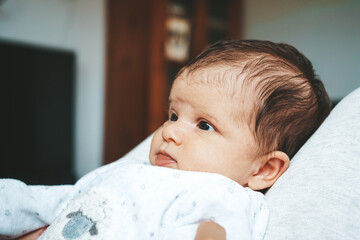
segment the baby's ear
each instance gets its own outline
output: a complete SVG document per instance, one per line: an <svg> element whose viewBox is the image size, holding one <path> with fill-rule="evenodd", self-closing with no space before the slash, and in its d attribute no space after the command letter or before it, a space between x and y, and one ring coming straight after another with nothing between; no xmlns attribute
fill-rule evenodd
<svg viewBox="0 0 360 240"><path fill-rule="evenodd" d="M260 163L259 167L255 173L250 177L247 186L254 190L260 190L265 189L271 187L282 174L288 169L290 161L288 155L281 151L273 151L268 153L259 158Z"/></svg>

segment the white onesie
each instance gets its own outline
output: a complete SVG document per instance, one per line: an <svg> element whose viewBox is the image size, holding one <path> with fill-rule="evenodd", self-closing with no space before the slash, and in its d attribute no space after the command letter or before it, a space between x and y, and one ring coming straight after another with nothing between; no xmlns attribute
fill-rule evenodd
<svg viewBox="0 0 360 240"><path fill-rule="evenodd" d="M268 211L265 204L263 195L248 188L244 188L230 179L218 174L184 171L135 163L131 161L123 160L102 167L92 172L81 179L74 185L49 187L45 186L28 186L18 180L0 179L0 239L7 239L20 235L48 224L51 225L40 238L41 240L50 239L123 239L127 240L142 239L194 239L198 225L203 221L214 221L225 228L228 240L234 239L263 239L268 219Z"/></svg>

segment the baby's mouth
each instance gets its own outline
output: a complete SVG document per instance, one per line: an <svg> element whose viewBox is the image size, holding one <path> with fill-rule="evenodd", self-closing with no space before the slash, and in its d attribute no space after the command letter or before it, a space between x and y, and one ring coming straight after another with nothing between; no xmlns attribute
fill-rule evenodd
<svg viewBox="0 0 360 240"><path fill-rule="evenodd" d="M169 165L173 164L175 164L178 162L174 159L168 154L165 152L161 151L156 154L155 163L156 166L165 167L172 167Z"/></svg>

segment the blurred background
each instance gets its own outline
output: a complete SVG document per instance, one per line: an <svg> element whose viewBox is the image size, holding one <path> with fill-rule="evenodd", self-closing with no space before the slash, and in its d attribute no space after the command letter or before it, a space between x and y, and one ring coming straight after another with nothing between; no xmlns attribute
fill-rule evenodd
<svg viewBox="0 0 360 240"><path fill-rule="evenodd" d="M0 178L11 177L20 179L29 184L53 184L70 183L97 167L120 158L160 126L166 118L167 97L171 83L175 75L180 68L209 44L221 39L261 39L292 44L305 54L312 62L317 73L323 81L333 102L337 102L360 85L360 0L192 0L30 0L0 0L0 80L1 112Z"/></svg>

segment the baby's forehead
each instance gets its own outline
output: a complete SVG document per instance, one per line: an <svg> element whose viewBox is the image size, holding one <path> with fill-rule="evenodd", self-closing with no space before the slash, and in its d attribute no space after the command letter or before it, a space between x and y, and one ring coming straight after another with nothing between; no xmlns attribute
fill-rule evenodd
<svg viewBox="0 0 360 240"><path fill-rule="evenodd" d="M256 99L254 98L256 91L256 84L257 80L246 81L247 75L243 70L243 66L238 66L236 67L225 64L215 64L217 65L199 68L195 70L191 71L186 69L179 75L177 79L185 81L190 86L194 87L199 86L207 86L216 88L220 94L227 98L230 101L239 101L243 104L247 104L251 103Z"/></svg>
<svg viewBox="0 0 360 240"><path fill-rule="evenodd" d="M256 104L256 96L254 88L249 86L249 84L244 84L244 76L241 71L237 71L227 65L221 65L219 64L215 66L205 67L192 71L183 71L176 80L181 81L185 81L189 87L199 87L199 91L198 94L201 94L200 87L205 86L213 88L216 88L217 92L221 97L225 103L233 106L232 111L235 121L239 122L239 124L243 124L245 118L246 122L250 122L251 112L254 111Z"/></svg>
<svg viewBox="0 0 360 240"><path fill-rule="evenodd" d="M217 66L212 66L200 68L194 71L185 70L178 78L184 81L191 86L208 86L213 87L218 89L221 94L224 94L229 97L233 97L238 93L242 86L242 82L240 74L232 69L228 66L224 65L215 65Z"/></svg>

